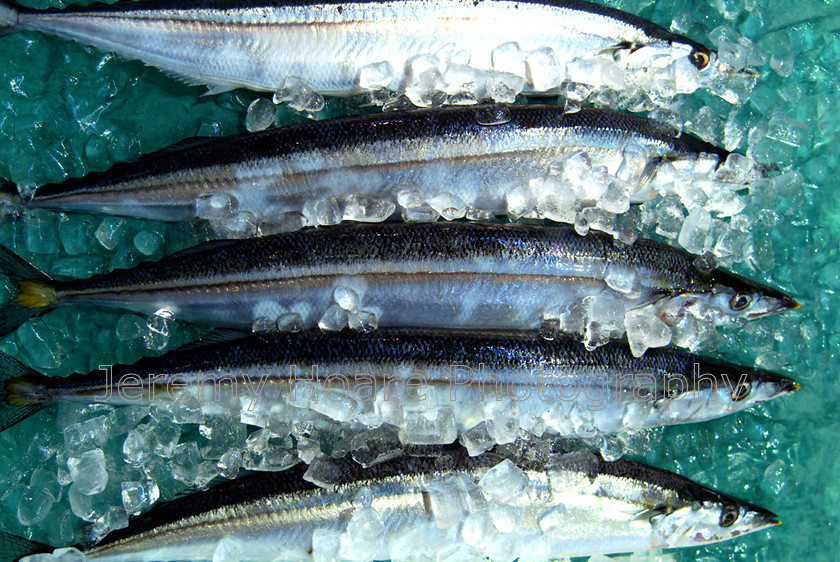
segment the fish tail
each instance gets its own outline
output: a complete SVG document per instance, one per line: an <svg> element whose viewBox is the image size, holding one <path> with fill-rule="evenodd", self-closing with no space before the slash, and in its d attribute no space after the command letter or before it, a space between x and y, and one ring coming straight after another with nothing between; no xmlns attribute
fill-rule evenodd
<svg viewBox="0 0 840 562"><path fill-rule="evenodd" d="M0 245L0 274L9 278L15 291L15 295L8 302L0 303L0 337L13 331L29 318L41 314L57 305L57 297L53 284L53 280L46 274L22 258L16 255L7 248Z"/></svg>
<svg viewBox="0 0 840 562"><path fill-rule="evenodd" d="M9 533L5 531L0 531L0 550L3 554L5 559L16 561L23 557L35 554L51 553L54 549L47 545L26 539Z"/></svg>
<svg viewBox="0 0 840 562"><path fill-rule="evenodd" d="M0 1L0 36L11 31L17 26L19 13L16 8Z"/></svg>
<svg viewBox="0 0 840 562"><path fill-rule="evenodd" d="M0 395L4 399L0 405L0 431L3 431L35 413L52 401L49 392L49 388L46 383L47 377L7 355L0 353Z"/></svg>

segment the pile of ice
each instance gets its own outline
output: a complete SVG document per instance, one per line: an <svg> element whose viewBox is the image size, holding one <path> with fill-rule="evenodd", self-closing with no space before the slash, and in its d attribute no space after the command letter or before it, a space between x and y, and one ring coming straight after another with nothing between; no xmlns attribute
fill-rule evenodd
<svg viewBox="0 0 840 562"><path fill-rule="evenodd" d="M706 88L725 98L745 98L755 83L755 73L742 72L746 67L764 63L763 52L749 42L730 33L712 38L725 45L719 58L714 58L708 67L700 72L686 56L676 59L659 47L642 47L634 50L622 49L614 53L607 51L565 61L549 46L524 52L516 41L499 45L491 53L492 68L482 68L471 64L472 55L467 51L455 51L451 44L437 52L417 55L406 61L405 69L396 69L386 61L369 64L359 71L356 81L367 103L393 109L413 106L422 107L475 104L482 101L513 102L520 93L560 93L572 104L589 103L612 106L630 106L637 111L660 107L679 95ZM323 98L299 77L289 77L273 99L274 103L288 103L293 109L311 114L324 108ZM247 122L251 131L270 126L273 118L268 106L260 102ZM396 92L389 89L399 77L402 81Z"/></svg>

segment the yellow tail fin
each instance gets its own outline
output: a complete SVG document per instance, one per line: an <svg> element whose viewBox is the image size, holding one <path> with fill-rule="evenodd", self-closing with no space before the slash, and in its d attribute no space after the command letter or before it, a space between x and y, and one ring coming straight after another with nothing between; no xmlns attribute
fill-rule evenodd
<svg viewBox="0 0 840 562"><path fill-rule="evenodd" d="M13 301L18 305L25 308L36 309L47 308L57 302L55 289L42 281L38 280L23 280L18 283L18 288L19 292Z"/></svg>

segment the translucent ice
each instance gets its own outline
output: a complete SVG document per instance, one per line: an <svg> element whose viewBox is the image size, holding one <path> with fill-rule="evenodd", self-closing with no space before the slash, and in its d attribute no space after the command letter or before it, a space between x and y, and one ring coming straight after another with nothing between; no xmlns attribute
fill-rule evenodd
<svg viewBox="0 0 840 562"><path fill-rule="evenodd" d="M146 325L147 330L143 335L145 347L152 350L162 350L168 345L170 337L170 332L174 324L174 316L171 311L164 309L160 309L148 317Z"/></svg>
<svg viewBox="0 0 840 562"><path fill-rule="evenodd" d="M95 449L86 452L77 457L70 457L67 461L67 466L77 492L83 495L93 495L102 492L105 488L107 484L109 476L105 464L105 456L102 449Z"/></svg>
<svg viewBox="0 0 840 562"><path fill-rule="evenodd" d="M698 206L691 210L691 213L685 218L680 231L678 239L679 244L692 253L701 254L707 249L706 242L708 234L712 224L712 219L708 211Z"/></svg>
<svg viewBox="0 0 840 562"><path fill-rule="evenodd" d="M95 237L103 247L109 250L113 250L117 245L125 234L126 230L126 220L118 217L105 217L94 232Z"/></svg>
<svg viewBox="0 0 840 562"><path fill-rule="evenodd" d="M445 444L452 443L457 437L457 431L453 410L449 407L439 407L426 411L422 410L405 412L403 425L400 430L400 438L402 442L421 445L434 444Z"/></svg>
<svg viewBox="0 0 840 562"><path fill-rule="evenodd" d="M28 487L21 496L17 511L17 517L20 524L26 526L37 524L46 518L55 502L55 498L46 490L42 488L38 488Z"/></svg>
<svg viewBox="0 0 840 562"><path fill-rule="evenodd" d="M428 200L427 204L441 216L447 220L453 220L463 218L466 212L466 204L457 196L449 192L443 192Z"/></svg>
<svg viewBox="0 0 840 562"><path fill-rule="evenodd" d="M318 325L320 329L327 331L340 331L348 325L348 315L347 311L337 304L335 304L330 306L319 321Z"/></svg>
<svg viewBox="0 0 840 562"><path fill-rule="evenodd" d="M309 113L315 113L322 110L325 104L324 99L321 95L306 84L302 79L295 77L287 77L284 81L283 86L274 95L273 100L275 104L286 103L294 110Z"/></svg>
<svg viewBox="0 0 840 562"><path fill-rule="evenodd" d="M103 447L108 441L110 434L110 420L109 416L103 415L68 426L64 431L65 450L72 455L76 455L88 450Z"/></svg>
<svg viewBox="0 0 840 562"><path fill-rule="evenodd" d="M247 110L245 122L246 130L250 132L261 131L267 129L273 124L276 114L276 106L270 100L263 98L256 98L250 105Z"/></svg>
<svg viewBox="0 0 840 562"><path fill-rule="evenodd" d="M509 460L505 459L500 463L489 470L480 480L478 484L481 489L489 496L500 501L506 502L511 500L523 492L528 483L528 477L524 472Z"/></svg>
<svg viewBox="0 0 840 562"><path fill-rule="evenodd" d="M388 201L375 199L359 195L354 195L347 198L343 216L344 220L349 220L363 222L380 222L385 220L393 214L396 208L395 204Z"/></svg>
<svg viewBox="0 0 840 562"><path fill-rule="evenodd" d="M661 347L667 345L671 339L671 329L657 317L653 310L646 308L628 310L625 316L625 324L628 342L634 356L639 357L650 347Z"/></svg>
<svg viewBox="0 0 840 562"><path fill-rule="evenodd" d="M198 466L201 460L196 444L193 442L179 444L172 453L171 464L172 477L188 486L194 486L198 470Z"/></svg>
<svg viewBox="0 0 840 562"><path fill-rule="evenodd" d="M131 515L135 515L148 508L156 502L160 497L160 490L157 484L153 481L149 480L138 482L121 482L121 495L124 509Z"/></svg>
<svg viewBox="0 0 840 562"><path fill-rule="evenodd" d="M384 558L382 541L385 529L381 518L375 509L369 507L354 511L345 531L341 536L339 553L341 557L352 560L371 560Z"/></svg>
<svg viewBox="0 0 840 562"><path fill-rule="evenodd" d="M376 90L386 88L390 85L394 78L394 72L392 66L386 61L370 64L360 70L358 78L358 84L360 88L370 90Z"/></svg>
<svg viewBox="0 0 840 562"><path fill-rule="evenodd" d="M231 194L225 193L214 193L201 196L196 200L196 214L199 218L211 220L216 220L229 217L238 211L238 201Z"/></svg>

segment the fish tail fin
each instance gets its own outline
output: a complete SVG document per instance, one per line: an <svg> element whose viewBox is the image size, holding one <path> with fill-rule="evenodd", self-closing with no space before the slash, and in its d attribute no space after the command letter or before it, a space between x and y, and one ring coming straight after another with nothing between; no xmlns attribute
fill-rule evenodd
<svg viewBox="0 0 840 562"><path fill-rule="evenodd" d="M0 353L0 396L4 399L0 405L0 431L3 431L35 413L52 401L48 391L47 377L7 355Z"/></svg>
<svg viewBox="0 0 840 562"><path fill-rule="evenodd" d="M0 531L0 550L3 554L5 559L16 561L23 557L35 554L51 553L54 549L48 545L29 540L9 533L5 531Z"/></svg>
<svg viewBox="0 0 840 562"><path fill-rule="evenodd" d="M17 26L19 13L15 7L0 1L0 36L13 30Z"/></svg>
<svg viewBox="0 0 840 562"><path fill-rule="evenodd" d="M0 337L14 330L29 318L41 314L57 305L57 297L53 284L53 280L46 274L8 249L0 245L0 275L6 276L11 280L15 294L8 302L0 303Z"/></svg>

